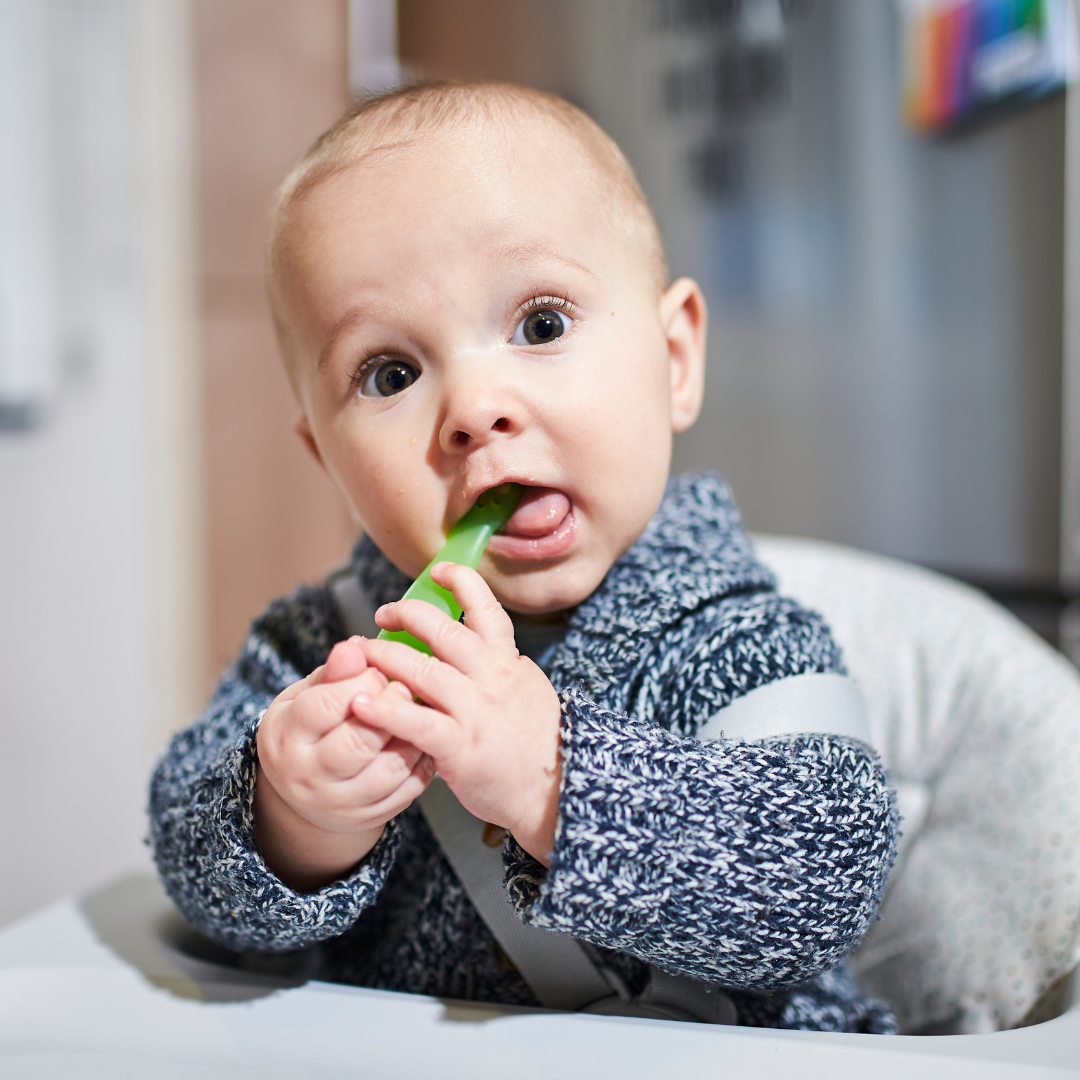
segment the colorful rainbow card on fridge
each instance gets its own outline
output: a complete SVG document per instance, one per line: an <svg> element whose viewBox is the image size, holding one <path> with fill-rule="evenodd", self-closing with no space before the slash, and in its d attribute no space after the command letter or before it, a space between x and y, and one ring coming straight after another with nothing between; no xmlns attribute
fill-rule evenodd
<svg viewBox="0 0 1080 1080"><path fill-rule="evenodd" d="M904 110L908 121L918 130L930 132L951 129L1003 105L1032 100L1061 89L1071 78L1075 67L1074 22L1071 0L899 0L903 30Z"/></svg>

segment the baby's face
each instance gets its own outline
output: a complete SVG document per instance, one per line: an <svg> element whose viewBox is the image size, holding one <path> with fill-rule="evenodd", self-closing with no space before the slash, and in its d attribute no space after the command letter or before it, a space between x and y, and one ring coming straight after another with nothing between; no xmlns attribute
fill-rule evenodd
<svg viewBox="0 0 1080 1080"><path fill-rule="evenodd" d="M669 467L672 432L692 423L700 403L705 312L695 285L684 280L659 297L646 258L596 206L597 189L583 155L559 129L539 122L516 133L492 130L447 132L411 145L382 150L313 187L292 211L278 281L292 338L293 373L304 416L300 430L375 542L402 571L414 577L441 548L447 532L486 489L512 481L526 486L525 498L504 533L493 538L479 568L501 602L511 610L536 615L571 607L586 598L643 530L660 503Z"/></svg>

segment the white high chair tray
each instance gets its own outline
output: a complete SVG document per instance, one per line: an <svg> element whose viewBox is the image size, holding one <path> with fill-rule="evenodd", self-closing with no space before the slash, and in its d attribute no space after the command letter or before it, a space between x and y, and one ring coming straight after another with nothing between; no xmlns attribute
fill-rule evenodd
<svg viewBox="0 0 1080 1080"><path fill-rule="evenodd" d="M0 1074L7 1080L134 1078L141 1080L276 1078L468 1078L543 1077L633 1080L648 1077L829 1078L849 1076L944 1078L1080 1078L1080 1001L1074 999L1064 1015L1038 1026L990 1035L944 1036L882 1036L773 1031L500 1008L314 982L299 983L199 960L174 947L182 934L179 919L153 877L130 877L79 901L64 902L0 932Z"/></svg>

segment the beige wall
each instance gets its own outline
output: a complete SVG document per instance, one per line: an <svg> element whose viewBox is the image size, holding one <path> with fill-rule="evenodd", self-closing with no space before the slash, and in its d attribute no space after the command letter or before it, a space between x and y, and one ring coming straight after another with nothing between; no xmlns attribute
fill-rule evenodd
<svg viewBox="0 0 1080 1080"><path fill-rule="evenodd" d="M399 32L399 55L406 72L430 78L487 78L523 82L528 80L522 73L524 35L528 0L456 0L452 4L441 0L398 0Z"/></svg>
<svg viewBox="0 0 1080 1080"><path fill-rule="evenodd" d="M400 58L406 74L431 78L503 80L551 89L560 87L562 66L571 62L572 49L559 36L569 30L566 0L398 0L398 37Z"/></svg>
<svg viewBox="0 0 1080 1080"><path fill-rule="evenodd" d="M263 291L263 244L267 214L276 187L306 148L348 105L345 0L193 0L202 336L205 369L209 617L208 678L214 678L236 653L248 624L267 602L303 581L315 580L346 554L354 533L342 500L291 431L297 412L279 362Z"/></svg>

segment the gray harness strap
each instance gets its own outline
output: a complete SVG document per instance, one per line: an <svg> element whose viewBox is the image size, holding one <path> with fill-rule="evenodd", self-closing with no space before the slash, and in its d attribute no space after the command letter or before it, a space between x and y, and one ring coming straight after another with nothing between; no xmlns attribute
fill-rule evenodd
<svg viewBox="0 0 1080 1080"><path fill-rule="evenodd" d="M349 565L333 570L327 580L327 586L331 592L343 624L347 637L360 636L371 639L378 636L380 629L375 620L375 609L361 585L355 573Z"/></svg>
<svg viewBox="0 0 1080 1080"><path fill-rule="evenodd" d="M865 701L859 688L850 678L833 673L810 673L786 677L756 688L718 711L699 730L698 739L708 742L724 738L755 741L780 735L811 734L831 734L855 739L872 746Z"/></svg>
<svg viewBox="0 0 1080 1080"><path fill-rule="evenodd" d="M576 1011L600 999L612 996L613 988L574 937L526 926L515 914L503 884L502 829L490 837L490 827L467 811L438 775L417 801L426 819L454 871L491 933L542 1004L549 1008Z"/></svg>

